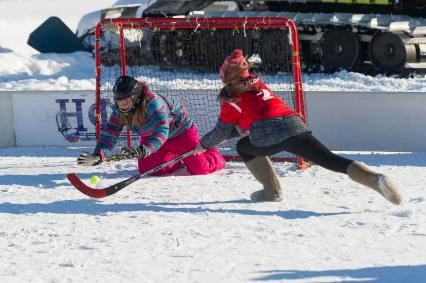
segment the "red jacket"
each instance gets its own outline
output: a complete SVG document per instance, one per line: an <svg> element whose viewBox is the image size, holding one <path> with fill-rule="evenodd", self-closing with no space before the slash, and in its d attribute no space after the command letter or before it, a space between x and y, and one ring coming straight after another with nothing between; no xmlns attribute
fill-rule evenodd
<svg viewBox="0 0 426 283"><path fill-rule="evenodd" d="M288 106L265 85L260 79L254 78L255 81L252 86L256 89L238 94L236 102L231 103L227 102L223 102L220 113L219 120L224 123L237 125L244 130L248 130L254 121L269 118L287 116L297 114Z"/></svg>

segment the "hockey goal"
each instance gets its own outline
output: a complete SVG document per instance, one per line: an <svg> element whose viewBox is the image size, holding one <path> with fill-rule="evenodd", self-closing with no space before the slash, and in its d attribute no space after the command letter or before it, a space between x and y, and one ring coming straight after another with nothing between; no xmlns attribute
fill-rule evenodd
<svg viewBox="0 0 426 283"><path fill-rule="evenodd" d="M96 27L96 133L98 137L111 112L112 98L112 86L119 75L129 75L146 82L152 91L167 98L175 98L183 104L195 122L201 136L214 127L219 113L219 103L215 100L222 86L219 76L219 68L225 58L235 49L242 49L249 62L256 63L251 71L259 74L264 82L290 106L306 120L306 107L303 95L297 30L294 22L290 19L273 17L269 18L149 18L127 19L104 19ZM236 159L235 139L220 145L219 149L227 159ZM126 145L138 145L139 139L128 131L121 136L116 148ZM294 156L283 153L275 157L279 159L295 159Z"/></svg>

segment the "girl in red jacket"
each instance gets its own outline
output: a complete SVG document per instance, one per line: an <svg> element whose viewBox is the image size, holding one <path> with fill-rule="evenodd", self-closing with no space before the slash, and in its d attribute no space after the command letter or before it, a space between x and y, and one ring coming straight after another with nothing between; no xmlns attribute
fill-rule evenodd
<svg viewBox="0 0 426 283"><path fill-rule="evenodd" d="M401 196L396 187L387 176L373 172L365 164L342 157L333 153L311 134L299 116L292 110L257 77L249 74L249 65L243 56L242 51L238 49L232 52L231 56L226 58L220 69L220 76L224 85L218 97L221 104L220 115L216 127L203 136L196 148L196 154L202 153L231 137L237 128L243 137L237 142L237 151L249 170L259 182L263 185L263 189L252 194L251 199L259 201L282 201L282 194L280 183L272 166L269 156L283 151L287 151L335 172L345 173L353 180L377 191L392 203L397 205L401 203Z"/></svg>

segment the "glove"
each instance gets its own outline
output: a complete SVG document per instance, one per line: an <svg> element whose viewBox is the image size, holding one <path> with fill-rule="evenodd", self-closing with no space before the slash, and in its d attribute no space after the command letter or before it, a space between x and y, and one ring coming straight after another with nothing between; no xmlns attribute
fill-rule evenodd
<svg viewBox="0 0 426 283"><path fill-rule="evenodd" d="M78 158L77 161L78 165L87 166L94 166L100 164L102 161L102 159L100 155L98 154L91 154L87 152L82 152Z"/></svg>
<svg viewBox="0 0 426 283"><path fill-rule="evenodd" d="M147 155L147 153L145 148L142 144L141 146L134 148L123 147L121 150L121 154L123 154L127 156L127 158L145 158Z"/></svg>

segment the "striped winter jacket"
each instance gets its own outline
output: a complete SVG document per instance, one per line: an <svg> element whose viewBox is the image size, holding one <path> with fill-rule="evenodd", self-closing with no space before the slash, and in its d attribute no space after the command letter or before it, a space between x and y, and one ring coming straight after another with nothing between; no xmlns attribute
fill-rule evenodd
<svg viewBox="0 0 426 283"><path fill-rule="evenodd" d="M147 100L146 106L147 108L147 118L144 124L133 126L129 126L130 130L140 135L141 143L145 148L147 156L157 151L164 143L167 139L175 137L189 129L194 123L182 105L174 99L167 99L161 96L156 95L149 91L148 87L144 84L144 95ZM102 130L100 138L93 153L103 155L108 154L115 144L124 126L117 118L118 114L116 106L113 106L113 110L106 127Z"/></svg>

